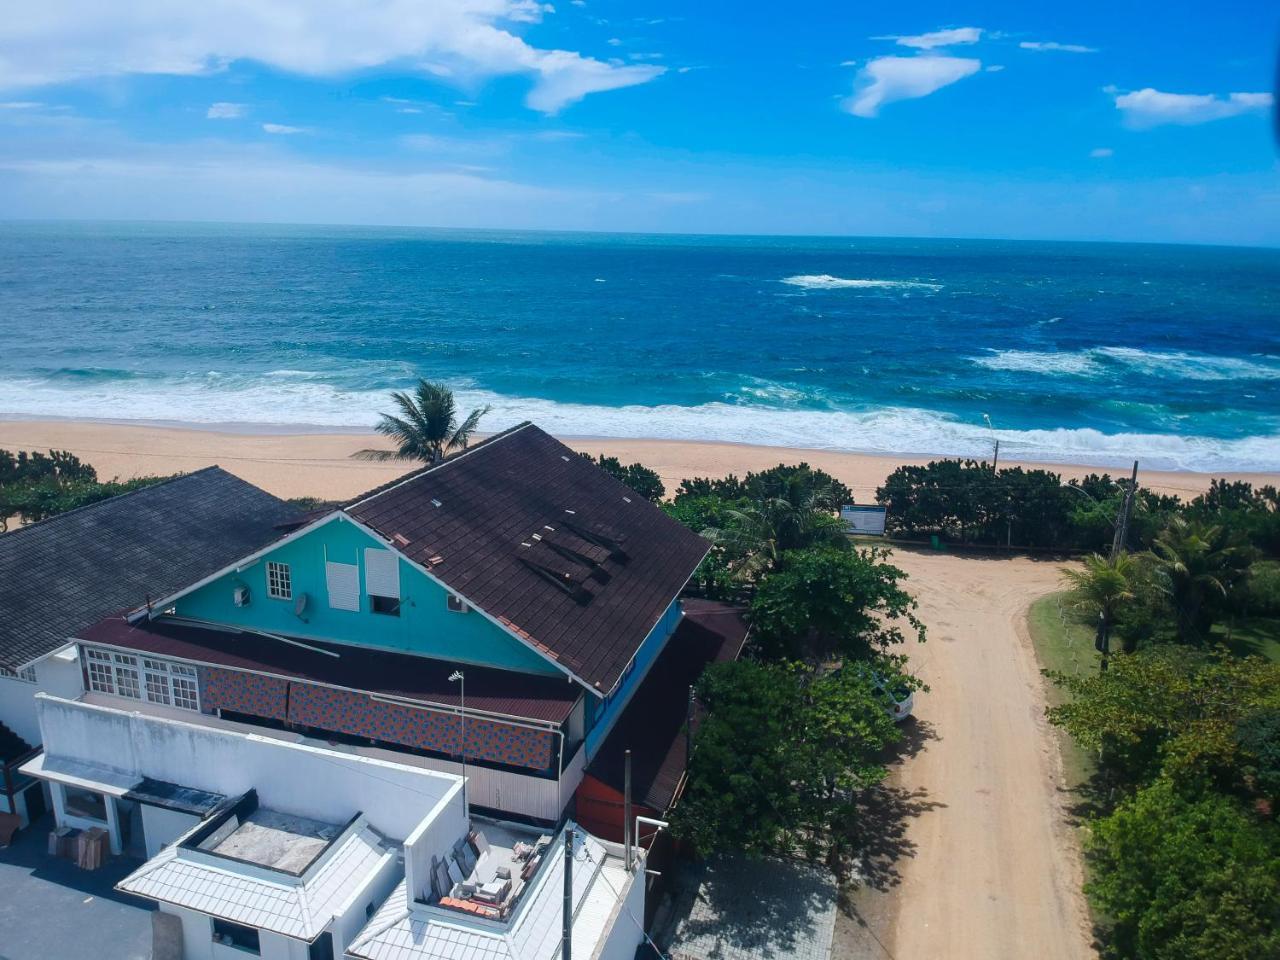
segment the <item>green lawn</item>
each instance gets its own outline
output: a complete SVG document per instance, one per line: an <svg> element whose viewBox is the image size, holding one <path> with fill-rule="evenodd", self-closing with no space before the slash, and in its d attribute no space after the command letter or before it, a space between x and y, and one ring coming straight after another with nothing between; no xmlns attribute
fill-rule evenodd
<svg viewBox="0 0 1280 960"><path fill-rule="evenodd" d="M1078 615L1059 604L1064 594L1054 594L1039 599L1031 606L1029 614L1029 630L1041 668L1070 675L1098 672L1100 656L1093 648L1094 630L1080 622ZM1082 749L1062 731L1058 731L1057 739L1062 753L1065 777L1070 788L1075 789L1085 782L1093 773L1095 765L1091 754ZM1050 706L1061 704L1068 697L1064 690L1050 683L1046 695Z"/></svg>
<svg viewBox="0 0 1280 960"><path fill-rule="evenodd" d="M1275 662L1280 662L1280 619L1259 617L1241 621L1231 626L1220 624L1215 626L1213 632L1216 637L1220 637L1232 651L1238 655L1253 655L1260 656Z"/></svg>

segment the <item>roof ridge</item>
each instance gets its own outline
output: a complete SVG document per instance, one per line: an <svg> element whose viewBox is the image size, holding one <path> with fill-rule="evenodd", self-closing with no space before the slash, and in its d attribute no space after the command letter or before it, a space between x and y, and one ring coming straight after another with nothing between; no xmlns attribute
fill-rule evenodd
<svg viewBox="0 0 1280 960"><path fill-rule="evenodd" d="M125 499L140 493L198 476L216 470L251 486L270 496L275 496L223 469L217 463L191 472L181 472L149 484L55 514L33 523L23 525L15 529L0 533L0 539L15 536L24 532L44 526L54 521ZM100 481L105 483L116 482L129 482L113 478L109 481ZM138 477L129 479L143 479Z"/></svg>
<svg viewBox="0 0 1280 960"><path fill-rule="evenodd" d="M527 427L537 427L531 421L525 420L511 427L493 434L474 444L455 452L432 464L425 464L395 479L388 481L338 505L336 509L343 511L363 503L404 484L444 467L510 436Z"/></svg>

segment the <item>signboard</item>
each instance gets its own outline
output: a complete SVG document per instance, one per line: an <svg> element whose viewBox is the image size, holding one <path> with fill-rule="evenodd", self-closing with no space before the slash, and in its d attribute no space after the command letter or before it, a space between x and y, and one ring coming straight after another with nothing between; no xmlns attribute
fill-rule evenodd
<svg viewBox="0 0 1280 960"><path fill-rule="evenodd" d="M845 524L847 532L855 534L884 536L885 532L886 512L886 507L867 505L846 505L841 507L840 514L841 519Z"/></svg>

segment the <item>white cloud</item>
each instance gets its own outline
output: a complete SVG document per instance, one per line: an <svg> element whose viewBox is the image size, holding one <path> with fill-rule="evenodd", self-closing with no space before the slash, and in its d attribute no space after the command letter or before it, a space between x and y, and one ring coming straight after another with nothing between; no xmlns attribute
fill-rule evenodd
<svg viewBox="0 0 1280 960"><path fill-rule="evenodd" d="M1099 147L1091 150L1089 154L1089 158L1099 159L1113 157L1114 149L1107 147Z"/></svg>
<svg viewBox="0 0 1280 960"><path fill-rule="evenodd" d="M293 135L308 132L305 128L301 127L267 122L269 123L262 123L261 127L264 132L275 135Z"/></svg>
<svg viewBox="0 0 1280 960"><path fill-rule="evenodd" d="M36 110L44 107L43 103L36 101L9 101L5 102L0 102L0 109L7 110Z"/></svg>
<svg viewBox="0 0 1280 960"><path fill-rule="evenodd" d="M1083 54L1088 53L1097 53L1098 49L1082 45L1049 41L1024 41L1019 44L1021 49L1045 52L1052 51Z"/></svg>
<svg viewBox="0 0 1280 960"><path fill-rule="evenodd" d="M246 111L246 105L240 103L224 102L215 102L209 106L205 117L212 119L235 119L243 117Z"/></svg>
<svg viewBox="0 0 1280 960"><path fill-rule="evenodd" d="M875 117L883 105L900 100L924 97L979 71L982 67L980 60L936 55L912 57L886 56L870 60L857 76L855 93L843 102L844 109L859 117Z"/></svg>
<svg viewBox="0 0 1280 960"><path fill-rule="evenodd" d="M992 64L985 67L985 72L995 73L997 72L1001 72L1005 69L1004 65L996 64Z"/></svg>
<svg viewBox="0 0 1280 960"><path fill-rule="evenodd" d="M1148 127L1165 124L1193 125L1269 109L1274 103L1273 95L1265 92L1254 93L1234 92L1223 96L1211 94L1180 94L1163 92L1149 87L1136 91L1120 93L1113 88L1103 88L1115 97L1115 104L1130 125L1137 127Z"/></svg>
<svg viewBox="0 0 1280 960"><path fill-rule="evenodd" d="M611 46L616 47L621 46L623 42L620 38L615 37L608 39L607 44Z"/></svg>
<svg viewBox="0 0 1280 960"><path fill-rule="evenodd" d="M533 108L550 114L589 94L648 82L664 71L656 67L615 67L575 52L535 48L507 27L539 21L552 8L530 0L272 0L207 0L201 3L175 3L170 0L121 0L111 5L92 0L15 0L8 15L0 19L0 88L25 88L76 80L134 74L207 75L237 60L254 60L284 71L312 76L334 76L399 62L427 64L459 82L496 75L525 74L535 81L526 102Z"/></svg>
<svg viewBox="0 0 1280 960"><path fill-rule="evenodd" d="M918 35L897 36L899 35L875 37L871 39L892 40L898 44L916 49L929 50L947 46L975 44L980 40L984 30L974 27L963 27L939 30Z"/></svg>

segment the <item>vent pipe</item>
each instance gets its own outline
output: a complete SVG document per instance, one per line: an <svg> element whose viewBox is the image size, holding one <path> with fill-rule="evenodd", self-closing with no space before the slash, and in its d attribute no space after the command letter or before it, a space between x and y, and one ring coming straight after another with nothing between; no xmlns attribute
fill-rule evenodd
<svg viewBox="0 0 1280 960"><path fill-rule="evenodd" d="M632 801L632 759L631 750L627 749L624 754L624 795L623 802L624 824L624 862L626 871L630 873L633 862L632 846L633 842Z"/></svg>

